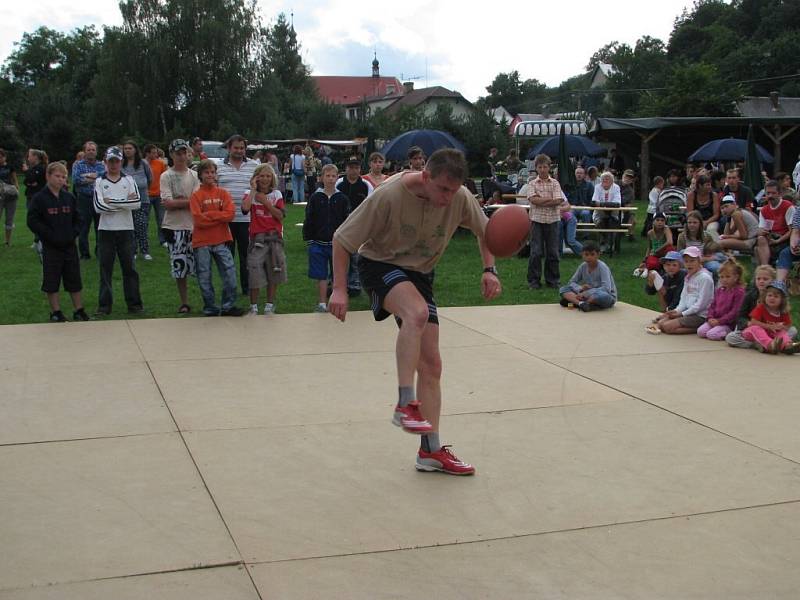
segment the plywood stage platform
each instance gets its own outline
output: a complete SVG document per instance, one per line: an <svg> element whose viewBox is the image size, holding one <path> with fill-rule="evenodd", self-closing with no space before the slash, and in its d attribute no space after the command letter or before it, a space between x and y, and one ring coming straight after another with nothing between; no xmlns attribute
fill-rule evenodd
<svg viewBox="0 0 800 600"><path fill-rule="evenodd" d="M0 543L0 598L4 600L77 599L253 600L258 599L665 599L796 598L800 585L800 405L796 375L800 359L732 349L694 337L647 336L642 329L653 313L623 303L610 311L585 314L551 305L440 309L444 410L442 440L478 469L475 478L414 471L416 440L389 424L396 393L393 322L374 323L369 313L352 313L345 324L317 314L241 318L150 320L9 326L0 328Z"/></svg>

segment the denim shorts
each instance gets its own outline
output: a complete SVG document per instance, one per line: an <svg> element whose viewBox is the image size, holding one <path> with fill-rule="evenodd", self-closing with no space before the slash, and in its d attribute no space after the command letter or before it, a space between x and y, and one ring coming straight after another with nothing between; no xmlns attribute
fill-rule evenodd
<svg viewBox="0 0 800 600"><path fill-rule="evenodd" d="M316 280L327 280L332 274L332 245L328 245L312 242L308 245L308 255L309 263L308 278Z"/></svg>

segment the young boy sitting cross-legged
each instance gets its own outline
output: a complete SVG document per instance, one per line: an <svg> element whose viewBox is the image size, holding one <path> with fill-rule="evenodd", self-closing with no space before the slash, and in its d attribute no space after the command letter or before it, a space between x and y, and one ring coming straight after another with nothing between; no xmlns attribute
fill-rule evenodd
<svg viewBox="0 0 800 600"><path fill-rule="evenodd" d="M561 296L560 304L565 307L572 303L584 312L612 307L617 299L617 292L613 276L608 266L599 259L600 250L597 244L590 240L583 245L582 256L583 261L566 285L560 288L559 292Z"/></svg>

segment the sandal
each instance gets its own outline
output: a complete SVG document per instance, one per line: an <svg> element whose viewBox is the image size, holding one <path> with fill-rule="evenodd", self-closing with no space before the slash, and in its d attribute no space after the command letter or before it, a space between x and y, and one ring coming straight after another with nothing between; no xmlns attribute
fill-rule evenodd
<svg viewBox="0 0 800 600"><path fill-rule="evenodd" d="M657 325L653 324L645 327L645 331L650 334L654 335L658 335L662 333L661 329L657 326Z"/></svg>
<svg viewBox="0 0 800 600"><path fill-rule="evenodd" d="M184 314L192 312L191 311L191 307L187 304L183 304L178 308L178 313Z"/></svg>

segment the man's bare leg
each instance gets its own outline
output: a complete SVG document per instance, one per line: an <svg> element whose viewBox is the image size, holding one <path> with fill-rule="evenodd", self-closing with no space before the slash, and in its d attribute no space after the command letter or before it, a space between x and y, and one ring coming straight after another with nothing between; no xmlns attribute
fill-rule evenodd
<svg viewBox="0 0 800 600"><path fill-rule="evenodd" d="M439 432L441 409L441 384L442 364L439 347L439 325L427 322L423 332L420 355L417 370L417 395L420 400L422 415L432 424L432 432L421 435L421 444L414 467L420 471L437 471L455 475L472 475L476 472L473 466L460 460L450 448L441 444Z"/></svg>
<svg viewBox="0 0 800 600"><path fill-rule="evenodd" d="M438 433L441 410L441 383L442 363L439 348L439 325L427 322L423 332L420 355L417 366L417 398L421 404L421 411L423 415L431 424L433 432Z"/></svg>
<svg viewBox="0 0 800 600"><path fill-rule="evenodd" d="M414 376L419 361L423 334L428 318L428 306L421 294L411 282L405 281L393 287L384 299L383 308L402 320L402 325L399 330L396 343L396 355L398 382L399 387L414 386Z"/></svg>
<svg viewBox="0 0 800 600"><path fill-rule="evenodd" d="M178 278L175 279L179 294L181 303L183 305L188 305L188 291L187 278Z"/></svg>
<svg viewBox="0 0 800 600"><path fill-rule="evenodd" d="M432 432L431 425L422 414L414 385L414 378L420 358L423 333L429 316L427 303L412 282L404 281L393 287L384 299L383 308L401 320L396 343L396 359L398 382L398 404L395 410L392 422L408 433L421 434Z"/></svg>

